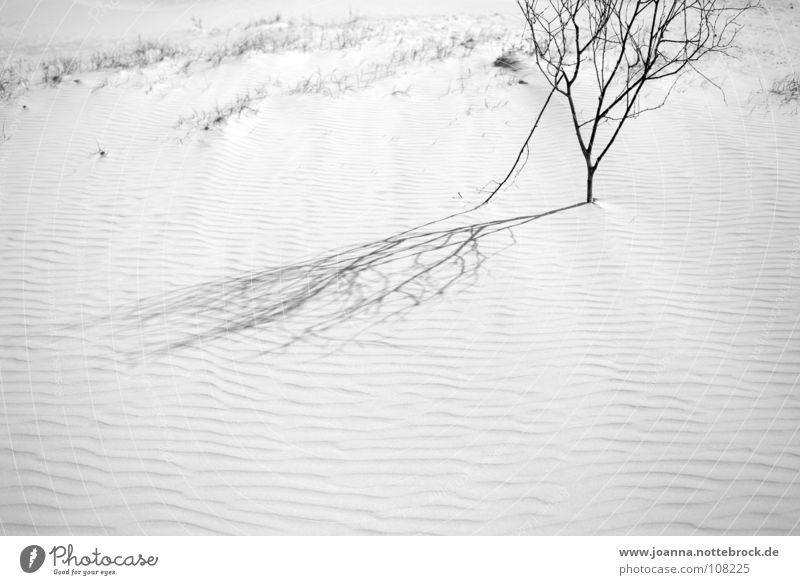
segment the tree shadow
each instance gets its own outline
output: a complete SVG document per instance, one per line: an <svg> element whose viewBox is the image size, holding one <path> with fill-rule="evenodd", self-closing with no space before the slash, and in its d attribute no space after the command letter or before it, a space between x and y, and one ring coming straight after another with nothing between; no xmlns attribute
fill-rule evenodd
<svg viewBox="0 0 800 585"><path fill-rule="evenodd" d="M144 299L112 316L114 326L132 327L143 342L140 349L126 353L137 355L167 352L195 346L226 336L260 330L259 341L264 342L263 330L269 327L269 352L285 347L305 338L325 338L325 333L336 326L360 320L366 329L444 294L458 283L475 276L488 257L480 248L482 239L505 231L513 238L514 227L587 204L580 203L541 213L448 227L440 226L445 221L471 212L476 208L393 235L308 260L179 289L173 292Z"/></svg>

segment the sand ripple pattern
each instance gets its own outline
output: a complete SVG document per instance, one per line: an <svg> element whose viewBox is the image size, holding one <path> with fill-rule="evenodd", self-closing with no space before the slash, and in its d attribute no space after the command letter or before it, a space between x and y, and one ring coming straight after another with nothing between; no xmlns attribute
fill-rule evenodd
<svg viewBox="0 0 800 585"><path fill-rule="evenodd" d="M790 113L732 103L725 109L708 92L690 88L662 110L633 123L598 178L601 202L535 219L537 214L581 201L582 163L559 106L546 115L527 169L493 205L414 232L428 236L398 244L398 233L469 208L482 185L505 170L545 89L504 82L490 66L495 47L409 71L398 94L396 79L340 96L276 96L222 129L179 143L173 127L196 87L156 93L119 85L92 92L86 83L33 90L26 97L27 110L2 105L12 139L0 154L0 532L17 533L205 534L210 533L797 534L800 508L800 333L798 327L800 300L800 121ZM431 269L410 288L397 288L416 270ZM231 70L203 82L228 84ZM97 140L110 152L104 159L93 154ZM367 311L350 310L372 299Z"/></svg>

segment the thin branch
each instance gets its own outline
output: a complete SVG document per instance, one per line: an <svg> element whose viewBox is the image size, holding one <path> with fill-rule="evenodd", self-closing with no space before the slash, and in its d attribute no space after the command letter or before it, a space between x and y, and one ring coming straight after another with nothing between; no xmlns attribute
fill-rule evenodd
<svg viewBox="0 0 800 585"><path fill-rule="evenodd" d="M531 129L518 153L514 162L506 175L497 185L483 202L478 207L486 205L504 186L510 178L519 164L523 154L527 152L534 133L555 91L556 91L554 86L549 93Z"/></svg>

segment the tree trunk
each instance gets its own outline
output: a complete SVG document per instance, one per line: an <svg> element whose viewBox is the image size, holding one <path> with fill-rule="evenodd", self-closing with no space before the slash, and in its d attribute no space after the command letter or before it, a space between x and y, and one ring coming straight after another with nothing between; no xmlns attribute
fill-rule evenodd
<svg viewBox="0 0 800 585"><path fill-rule="evenodd" d="M593 203L593 182L594 174L596 170L596 166L587 165L587 192L586 190L587 200L586 198L587 203Z"/></svg>

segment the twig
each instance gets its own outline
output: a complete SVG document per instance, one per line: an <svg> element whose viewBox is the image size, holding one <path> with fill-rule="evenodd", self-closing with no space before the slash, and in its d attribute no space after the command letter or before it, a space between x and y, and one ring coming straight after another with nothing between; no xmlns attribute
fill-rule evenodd
<svg viewBox="0 0 800 585"><path fill-rule="evenodd" d="M555 92L555 88L553 87L547 97L527 137L519 151L515 160L505 177L499 182L495 188L490 194L478 207L485 205L501 190L511 177L521 160L523 155L529 148L529 144L546 108Z"/></svg>

